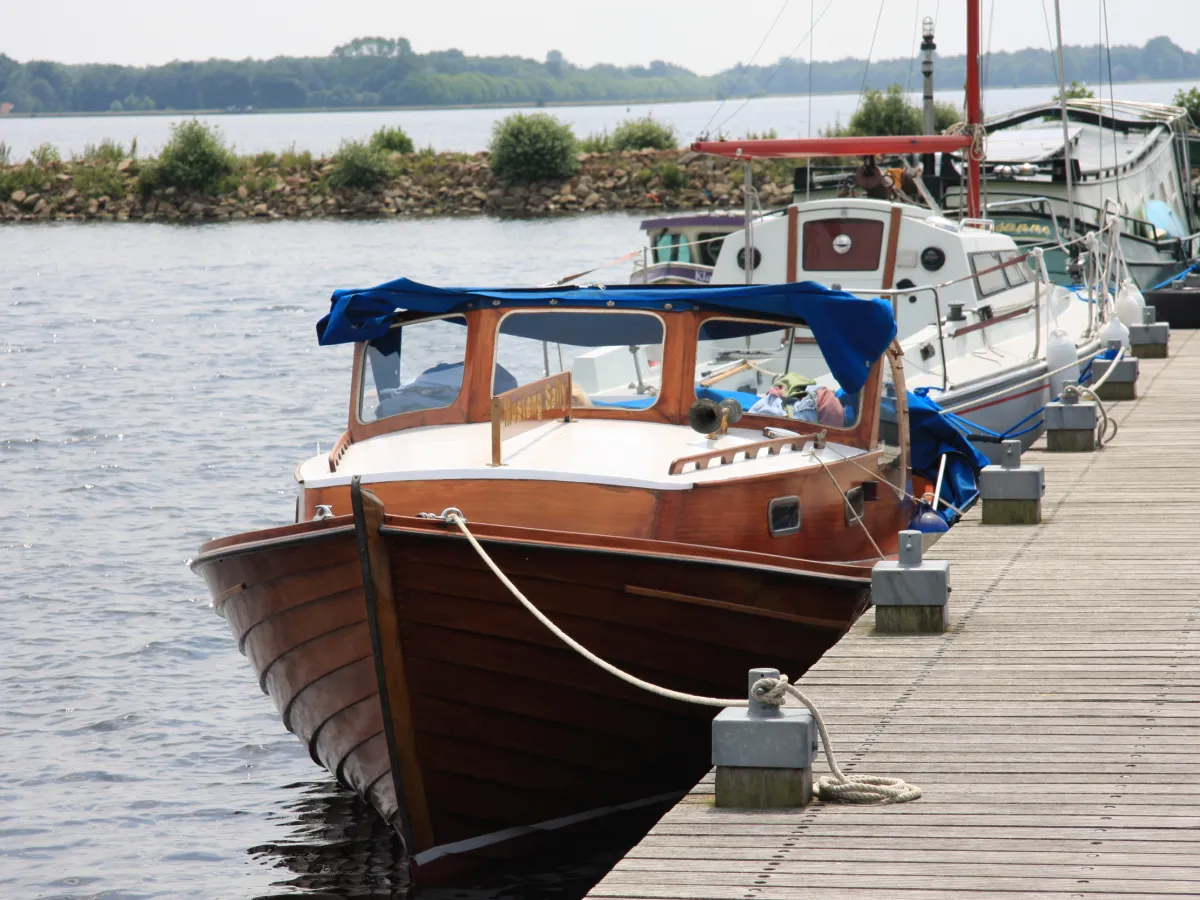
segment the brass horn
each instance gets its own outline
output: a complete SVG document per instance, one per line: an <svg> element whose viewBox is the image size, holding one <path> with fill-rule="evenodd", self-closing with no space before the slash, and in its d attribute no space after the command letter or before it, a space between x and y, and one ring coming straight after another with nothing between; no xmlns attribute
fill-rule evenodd
<svg viewBox="0 0 1200 900"><path fill-rule="evenodd" d="M726 398L718 402L708 399L699 399L689 409L689 423L692 429L713 439L726 432L729 425L736 423L743 415L743 408L736 399Z"/></svg>

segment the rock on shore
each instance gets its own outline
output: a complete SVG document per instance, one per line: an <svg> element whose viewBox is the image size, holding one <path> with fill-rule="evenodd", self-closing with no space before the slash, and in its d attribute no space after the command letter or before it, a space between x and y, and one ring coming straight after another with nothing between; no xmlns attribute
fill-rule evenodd
<svg viewBox="0 0 1200 900"><path fill-rule="evenodd" d="M538 216L589 211L687 209L741 206L741 165L684 151L646 151L579 155L579 173L567 180L507 186L494 177L485 154L394 155L398 173L391 181L370 189L333 188L328 181L333 159L313 159L311 164L287 166L276 159L251 158L217 195L167 188L143 195L137 183L137 162L128 159L116 164L67 162L38 167L0 167L0 187L13 181L14 170L22 168L21 188L0 191L0 222L32 222L52 220L85 220L222 221L239 219L416 217L479 214ZM755 184L765 207L786 203L791 197L791 169L778 163L756 174Z"/></svg>

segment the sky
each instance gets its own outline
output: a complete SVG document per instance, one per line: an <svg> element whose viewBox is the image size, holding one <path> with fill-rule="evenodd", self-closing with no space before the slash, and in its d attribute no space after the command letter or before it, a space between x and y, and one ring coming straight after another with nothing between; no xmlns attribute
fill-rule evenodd
<svg viewBox="0 0 1200 900"><path fill-rule="evenodd" d="M939 52L952 56L965 50L965 0L707 0L606 0L602 3L565 0L445 0L425 3L408 0L273 0L205 0L199 3L147 0L0 0L0 52L20 61L45 58L68 63L99 62L144 65L186 59L327 55L334 46L360 36L408 37L417 52L456 48L470 55L514 55L543 59L549 49L559 49L573 64L643 64L656 58L679 64L704 75L750 61L762 41L756 63L771 62L793 53L807 59L810 14L818 16L813 53L815 59L910 57L916 18L937 15ZM1187 50L1200 49L1200 30L1180 26L1195 21L1199 0L1108 0L1108 26L1114 43L1141 43L1165 33ZM996 51L1048 46L1042 3L1053 13L1052 0L983 0L984 44ZM1066 43L1095 44L1099 33L1101 0L1061 0Z"/></svg>

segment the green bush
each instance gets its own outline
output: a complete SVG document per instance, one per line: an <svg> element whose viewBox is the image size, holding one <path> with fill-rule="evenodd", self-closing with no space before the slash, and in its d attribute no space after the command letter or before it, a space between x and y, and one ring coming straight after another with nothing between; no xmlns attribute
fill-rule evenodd
<svg viewBox="0 0 1200 900"><path fill-rule="evenodd" d="M1193 87L1187 91L1179 90L1173 98L1174 105L1184 107L1187 111L1193 126L1200 126L1200 89ZM3 153L0 149L0 160L3 160Z"/></svg>
<svg viewBox="0 0 1200 900"><path fill-rule="evenodd" d="M171 126L171 136L157 159L144 165L139 174L139 184L143 190L172 187L210 192L216 189L221 181L234 171L235 159L231 151L224 143L219 129L193 119Z"/></svg>
<svg viewBox="0 0 1200 900"><path fill-rule="evenodd" d="M254 168L261 169L272 167L276 165L278 161L276 154L271 151L265 151L257 154L251 158L251 164Z"/></svg>
<svg viewBox="0 0 1200 900"><path fill-rule="evenodd" d="M650 116L640 118L627 120L620 123L614 130L612 137L612 148L618 151L648 149L666 150L678 148L678 136L674 127L657 121Z"/></svg>
<svg viewBox="0 0 1200 900"><path fill-rule="evenodd" d="M56 147L49 143L43 143L33 150L30 157L34 164L41 167L52 166L56 165L61 162L61 157Z"/></svg>
<svg viewBox="0 0 1200 900"><path fill-rule="evenodd" d="M772 127L761 133L752 131L747 132L743 139L746 140L774 140L778 138L778 134L776 129Z"/></svg>
<svg viewBox="0 0 1200 900"><path fill-rule="evenodd" d="M343 141L334 159L334 167L329 176L329 183L335 187L370 188L389 180L393 173L393 167L387 153L361 141Z"/></svg>
<svg viewBox="0 0 1200 900"><path fill-rule="evenodd" d="M965 113L952 103L936 102L934 107L935 123L935 129L937 133L944 133L953 125L961 121L965 121Z"/></svg>
<svg viewBox="0 0 1200 900"><path fill-rule="evenodd" d="M410 154L414 152L414 145L412 140L402 128L398 127L391 128L387 127L382 127L370 136L369 145L371 149L390 153L394 152L404 154Z"/></svg>
<svg viewBox="0 0 1200 900"><path fill-rule="evenodd" d="M47 176L33 161L27 161L21 165L8 167L0 171L0 202L7 201L10 194L18 190L23 190L27 193L39 192L43 189Z"/></svg>
<svg viewBox="0 0 1200 900"><path fill-rule="evenodd" d="M658 174L661 180L663 187L669 190L679 190L684 186L685 180L685 176L683 171L679 166L672 162L666 162L658 165Z"/></svg>
<svg viewBox="0 0 1200 900"><path fill-rule="evenodd" d="M306 171L311 169L313 165L313 157L311 151L296 152L294 143L279 156L279 169L286 171Z"/></svg>
<svg viewBox="0 0 1200 900"><path fill-rule="evenodd" d="M117 164L127 157L123 145L108 139L104 139L97 145L89 143L85 144L83 153L75 160L87 163L108 163Z"/></svg>
<svg viewBox="0 0 1200 900"><path fill-rule="evenodd" d="M11 155L11 148L6 142L0 141L0 166L9 166Z"/></svg>
<svg viewBox="0 0 1200 900"><path fill-rule="evenodd" d="M569 177L577 170L576 141L570 126L545 113L527 115L518 113L509 116L495 125L489 147L491 168L497 177L508 184Z"/></svg>
<svg viewBox="0 0 1200 900"><path fill-rule="evenodd" d="M72 169L72 184L82 194L90 198L122 196L124 195L124 187L121 175L112 164L99 164L77 165Z"/></svg>
<svg viewBox="0 0 1200 900"><path fill-rule="evenodd" d="M612 151L613 147L613 141L607 130L590 134L585 138L579 141L578 148L579 152L596 153L607 153Z"/></svg>
<svg viewBox="0 0 1200 900"><path fill-rule="evenodd" d="M1093 91L1085 85L1073 80L1066 88L1065 93L1067 100L1078 99L1094 99L1095 95ZM1052 98L1052 102L1061 102L1059 93L1055 93Z"/></svg>

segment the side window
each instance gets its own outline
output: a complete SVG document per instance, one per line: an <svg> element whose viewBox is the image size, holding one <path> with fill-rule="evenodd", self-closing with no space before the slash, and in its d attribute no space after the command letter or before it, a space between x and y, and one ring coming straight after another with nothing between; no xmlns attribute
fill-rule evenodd
<svg viewBox="0 0 1200 900"><path fill-rule="evenodd" d="M851 428L859 422L861 392L847 395L829 375L829 367L807 328L753 321L717 318L703 322L698 334L696 395L698 399L736 399L746 412L817 424L832 428Z"/></svg>
<svg viewBox="0 0 1200 900"><path fill-rule="evenodd" d="M719 233L702 233L698 234L697 256L703 265L715 266L723 243L724 235Z"/></svg>
<svg viewBox="0 0 1200 900"><path fill-rule="evenodd" d="M807 271L823 272L838 271L873 271L881 267L884 224L879 221L859 219L822 219L803 223L803 268Z"/></svg>
<svg viewBox="0 0 1200 900"><path fill-rule="evenodd" d="M459 316L415 322L391 329L386 336L367 345L364 362L359 407L359 422L368 423L401 413L451 406L460 392L463 377L467 331L465 318Z"/></svg>
<svg viewBox="0 0 1200 900"><path fill-rule="evenodd" d="M655 251L654 252L655 262L668 262L672 260L674 243L673 236L665 233L655 239L654 244Z"/></svg>
<svg viewBox="0 0 1200 900"><path fill-rule="evenodd" d="M975 279L978 293L982 298L1004 290L1008 288L1008 282L1003 269L987 273ZM969 255L973 272L977 275L981 272L985 272L1001 263L1001 256L999 252L980 252Z"/></svg>
<svg viewBox="0 0 1200 900"><path fill-rule="evenodd" d="M1025 263L1017 263L1006 267L1003 271L1008 285L1012 287L1027 283L1029 279L1029 269ZM1001 260L1006 261L1014 259L1020 255L1016 250L1009 250L1005 251L1001 251L999 255Z"/></svg>
<svg viewBox="0 0 1200 900"><path fill-rule="evenodd" d="M586 311L518 312L509 313L501 321L497 338L493 396L567 370L572 374L573 404L578 407L648 408L655 403L660 385L664 327L661 318L651 313Z"/></svg>
<svg viewBox="0 0 1200 900"><path fill-rule="evenodd" d="M685 233L677 237L677 257L678 261L686 263L691 263L693 259L693 248L691 240Z"/></svg>

